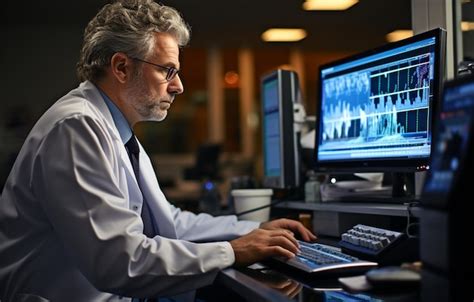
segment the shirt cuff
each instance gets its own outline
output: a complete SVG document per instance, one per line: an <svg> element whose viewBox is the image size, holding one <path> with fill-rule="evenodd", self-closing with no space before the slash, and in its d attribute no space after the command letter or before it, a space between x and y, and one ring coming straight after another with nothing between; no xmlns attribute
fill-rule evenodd
<svg viewBox="0 0 474 302"><path fill-rule="evenodd" d="M225 263L223 263L225 267L229 267L232 266L235 262L235 254L230 242L222 242L222 250L224 254L223 261Z"/></svg>

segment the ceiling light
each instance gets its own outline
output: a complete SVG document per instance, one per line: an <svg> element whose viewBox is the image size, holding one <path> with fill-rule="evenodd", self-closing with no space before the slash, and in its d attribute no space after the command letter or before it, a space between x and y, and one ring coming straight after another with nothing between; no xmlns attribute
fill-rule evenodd
<svg viewBox="0 0 474 302"><path fill-rule="evenodd" d="M461 21L461 27L462 31L470 31L474 30L474 22L463 21L462 23Z"/></svg>
<svg viewBox="0 0 474 302"><path fill-rule="evenodd" d="M413 31L411 30L396 30L391 32L386 35L386 40L389 42L393 42L401 40L413 36Z"/></svg>
<svg viewBox="0 0 474 302"><path fill-rule="evenodd" d="M271 28L262 33L261 37L263 41L270 42L292 42L299 41L305 38L308 35L304 29L288 28Z"/></svg>
<svg viewBox="0 0 474 302"><path fill-rule="evenodd" d="M351 7L357 3L358 3L358 0L306 0L303 4L303 9L306 10L345 10Z"/></svg>

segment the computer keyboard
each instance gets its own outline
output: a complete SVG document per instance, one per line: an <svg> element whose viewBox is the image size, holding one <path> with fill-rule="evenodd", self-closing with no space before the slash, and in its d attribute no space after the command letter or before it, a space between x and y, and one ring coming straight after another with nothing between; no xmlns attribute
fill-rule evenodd
<svg viewBox="0 0 474 302"><path fill-rule="evenodd" d="M406 261L417 260L418 252L416 240L412 240L403 233L384 229L360 224L358 224L340 236L342 240L339 242L342 252L357 257L377 262L380 264L394 263Z"/></svg>
<svg viewBox="0 0 474 302"><path fill-rule="evenodd" d="M343 245L350 244L353 246L358 246L361 250L365 250L366 253L374 254L380 251L394 242L398 239L403 235L402 233L378 228L364 225L358 224L348 231L341 236L341 240L340 245L345 246Z"/></svg>
<svg viewBox="0 0 474 302"><path fill-rule="evenodd" d="M303 241L299 241L300 247L300 253L293 258L288 260L287 259L277 258L276 259L292 267L308 273L338 273L361 272L377 266L378 263L361 260L353 256L348 255L339 251L339 249L334 247L317 243L308 243Z"/></svg>

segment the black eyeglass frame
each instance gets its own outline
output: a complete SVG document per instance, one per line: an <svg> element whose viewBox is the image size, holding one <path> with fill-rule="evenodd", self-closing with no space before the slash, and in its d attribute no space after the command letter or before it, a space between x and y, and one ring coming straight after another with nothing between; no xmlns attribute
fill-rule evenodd
<svg viewBox="0 0 474 302"><path fill-rule="evenodd" d="M132 59L141 62L149 64L163 69L167 71L167 73L165 77L165 80L168 82L173 80L180 71L179 69L173 67L169 67L157 64L141 59L133 57L130 58Z"/></svg>

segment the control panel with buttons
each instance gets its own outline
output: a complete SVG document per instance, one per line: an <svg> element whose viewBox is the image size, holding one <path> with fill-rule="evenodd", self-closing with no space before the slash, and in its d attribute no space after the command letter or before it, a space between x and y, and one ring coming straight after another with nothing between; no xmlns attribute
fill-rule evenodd
<svg viewBox="0 0 474 302"><path fill-rule="evenodd" d="M363 259L368 260L375 261L381 264L393 264L399 262L417 260L418 254L418 243L416 239L407 237L404 233L394 231L365 225L359 223L341 235L341 239L339 245L344 253Z"/></svg>

